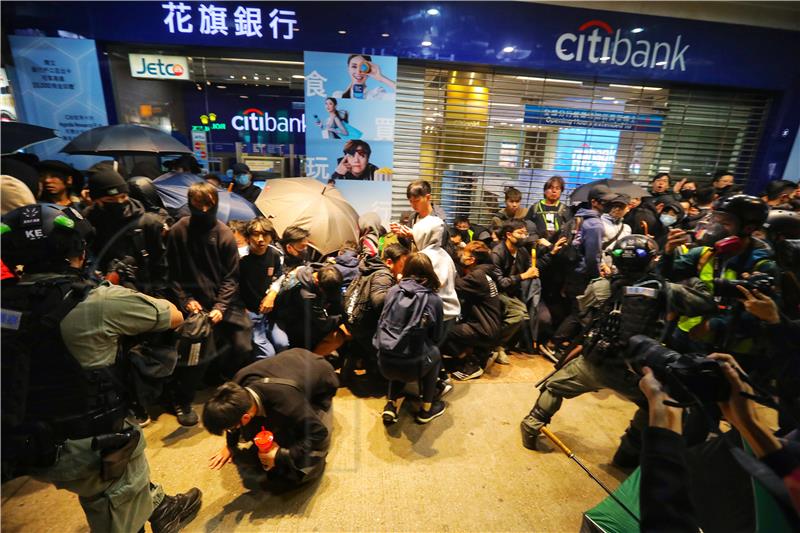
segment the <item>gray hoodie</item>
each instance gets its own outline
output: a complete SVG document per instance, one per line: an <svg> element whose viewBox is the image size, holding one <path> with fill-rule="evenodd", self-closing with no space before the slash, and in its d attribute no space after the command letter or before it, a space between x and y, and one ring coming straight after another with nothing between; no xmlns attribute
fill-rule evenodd
<svg viewBox="0 0 800 533"><path fill-rule="evenodd" d="M432 263L441 285L438 294L443 302L443 312L445 321L457 318L460 313L460 304L455 289L456 269L451 257L441 246L445 227L443 219L430 215L417 221L412 230L414 241L419 251L428 256Z"/></svg>

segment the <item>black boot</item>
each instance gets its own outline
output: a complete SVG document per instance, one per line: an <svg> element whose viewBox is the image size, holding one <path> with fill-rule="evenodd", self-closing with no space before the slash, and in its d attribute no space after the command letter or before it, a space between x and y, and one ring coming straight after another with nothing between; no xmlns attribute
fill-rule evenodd
<svg viewBox="0 0 800 533"><path fill-rule="evenodd" d="M153 512L149 519L154 533L175 533L192 520L199 509L201 505L202 493L198 488L193 488L185 493L169 496L165 495L163 500Z"/></svg>

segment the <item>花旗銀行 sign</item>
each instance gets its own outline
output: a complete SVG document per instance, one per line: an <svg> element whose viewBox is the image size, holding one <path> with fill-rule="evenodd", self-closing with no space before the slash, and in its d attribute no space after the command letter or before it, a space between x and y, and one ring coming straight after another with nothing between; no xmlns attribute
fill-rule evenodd
<svg viewBox="0 0 800 533"><path fill-rule="evenodd" d="M661 130L663 117L656 115L600 111L546 106L525 105L524 123L541 125L599 129L608 129L628 131L651 132L656 133Z"/></svg>
<svg viewBox="0 0 800 533"><path fill-rule="evenodd" d="M220 5L202 3L196 6L187 3L170 1L160 4L164 11L163 23L170 34L192 34L196 31L204 35L212 35L247 37L263 37L264 23L262 17L262 9L258 7L239 6L229 8L228 4ZM295 11L273 8L267 14L269 19L267 32L271 34L272 39L290 40L294 38L295 26L297 22Z"/></svg>
<svg viewBox="0 0 800 533"><path fill-rule="evenodd" d="M140 54L130 53L129 60L131 76L138 78L161 79L190 80L188 61L187 57Z"/></svg>

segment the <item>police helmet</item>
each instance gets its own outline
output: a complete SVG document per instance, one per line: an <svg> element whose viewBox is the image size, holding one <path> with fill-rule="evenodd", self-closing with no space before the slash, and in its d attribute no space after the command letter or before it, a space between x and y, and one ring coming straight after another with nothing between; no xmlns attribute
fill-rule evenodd
<svg viewBox="0 0 800 533"><path fill-rule="evenodd" d="M748 235L762 226L766 220L769 212L769 206L761 199L754 196L742 194L735 194L730 196L724 197L716 201L713 207L714 212L721 212L729 214L736 219L739 224L738 235Z"/></svg>
<svg viewBox="0 0 800 533"><path fill-rule="evenodd" d="M646 271L659 250L658 245L653 238L645 235L634 234L626 236L617 240L611 253L613 263L622 274L642 272Z"/></svg>
<svg viewBox="0 0 800 533"><path fill-rule="evenodd" d="M10 266L23 265L26 272L59 272L64 270L67 259L78 257L85 251L94 233L94 229L75 208L44 203L27 205L16 209L3 216L0 231L2 238L2 261Z"/></svg>
<svg viewBox="0 0 800 533"><path fill-rule="evenodd" d="M766 221L763 226L767 233L769 239L773 241L781 237L788 239L800 239L800 213L795 211L772 209L769 213Z"/></svg>

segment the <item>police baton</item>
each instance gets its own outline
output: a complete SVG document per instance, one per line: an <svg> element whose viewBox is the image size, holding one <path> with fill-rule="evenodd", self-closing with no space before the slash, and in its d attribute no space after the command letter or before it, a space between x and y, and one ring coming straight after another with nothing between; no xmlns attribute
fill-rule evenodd
<svg viewBox="0 0 800 533"><path fill-rule="evenodd" d="M586 467L564 443L545 426L544 426L539 430L549 439L569 458L576 462L587 474L595 482L621 507L638 523L640 523L639 518L620 500L613 494L609 488Z"/></svg>

